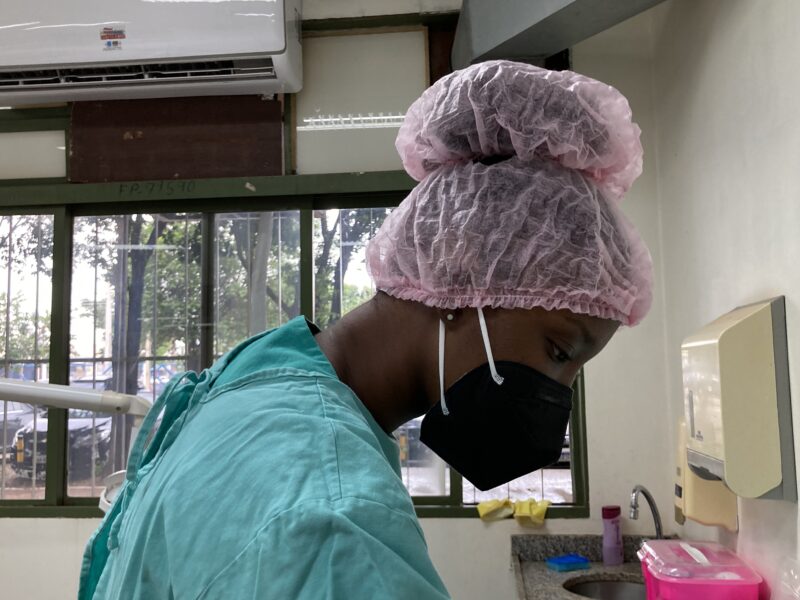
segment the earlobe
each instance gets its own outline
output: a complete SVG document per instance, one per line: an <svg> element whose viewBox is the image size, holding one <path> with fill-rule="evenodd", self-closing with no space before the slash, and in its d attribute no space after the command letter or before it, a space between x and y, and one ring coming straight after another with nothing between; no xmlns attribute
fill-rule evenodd
<svg viewBox="0 0 800 600"><path fill-rule="evenodd" d="M460 315L462 311L461 309L436 309L440 320L446 324L450 324L457 320Z"/></svg>

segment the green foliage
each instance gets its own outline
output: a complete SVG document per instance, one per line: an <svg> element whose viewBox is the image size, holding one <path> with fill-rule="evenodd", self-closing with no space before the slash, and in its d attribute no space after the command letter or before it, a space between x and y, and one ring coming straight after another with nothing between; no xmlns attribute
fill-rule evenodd
<svg viewBox="0 0 800 600"><path fill-rule="evenodd" d="M186 355L200 357L202 222L198 215L164 214L88 218L76 220L75 260L94 269L114 289L113 338L113 358ZM212 296L215 326L215 354L221 354L253 334L277 326L300 313L300 237L298 212L278 213L234 213L217 215L213 233L215 240ZM320 212L315 239L315 301L317 322L324 328L371 296L371 289L343 283L353 255L358 253L389 212L383 208ZM83 297L80 309L82 316L93 316L97 327L105 325L105 303ZM129 366L128 387L132 386L135 374Z"/></svg>
<svg viewBox="0 0 800 600"><path fill-rule="evenodd" d="M24 310L22 306L22 299L18 296L11 297L10 306L6 292L0 292L0 340L4 345L0 347L0 351L8 360L37 359L47 359L49 354L50 332L50 311L38 315Z"/></svg>
<svg viewBox="0 0 800 600"><path fill-rule="evenodd" d="M345 209L330 211L319 211L316 216L314 236L315 246L315 321L323 328L333 324L344 314L370 298L373 294L369 288L360 289L355 286L343 283L354 255L361 251L389 213L389 209L375 208L373 209Z"/></svg>
<svg viewBox="0 0 800 600"><path fill-rule="evenodd" d="M50 319L49 302L46 310L40 310L38 314L30 307L38 303L37 297L39 281L36 277L46 280L52 272L52 217L48 215L14 215L0 217L0 264L5 272L0 293L0 355L7 360L40 360L49 358L50 334ZM20 373L23 368L19 365L11 368Z"/></svg>
<svg viewBox="0 0 800 600"><path fill-rule="evenodd" d="M141 324L143 339L148 339L153 355L195 354L199 353L200 333L199 327L201 298L201 222L196 219L187 219L182 216L160 224L158 235L154 237L154 248L150 249L142 281L130 281L129 288L138 285L143 287ZM142 228L141 238L150 240L155 224L149 223L147 227Z"/></svg>
<svg viewBox="0 0 800 600"><path fill-rule="evenodd" d="M217 221L217 246L215 298L216 302L216 353L225 352L244 339L261 331L274 328L300 313L299 266L299 221L297 213L244 213L220 215Z"/></svg>
<svg viewBox="0 0 800 600"><path fill-rule="evenodd" d="M10 263L13 272L29 274L37 269L44 276L49 277L52 271L52 246L53 230L52 217L48 215L14 215L0 217L0 259L4 267Z"/></svg>

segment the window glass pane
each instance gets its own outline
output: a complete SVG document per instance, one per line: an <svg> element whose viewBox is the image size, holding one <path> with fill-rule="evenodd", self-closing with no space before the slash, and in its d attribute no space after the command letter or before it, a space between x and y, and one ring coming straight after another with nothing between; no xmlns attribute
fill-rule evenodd
<svg viewBox="0 0 800 600"><path fill-rule="evenodd" d="M76 218L74 228L71 317L70 384L139 395L154 401L173 374L187 369L200 370L200 276L202 221L197 214L135 214L129 215ZM133 423L132 417L72 410L69 415L68 492L70 496L98 496L106 475L125 468Z"/></svg>
<svg viewBox="0 0 800 600"><path fill-rule="evenodd" d="M17 215L13 216L0 216L0 345L0 377L48 382L52 260L53 221L51 215ZM14 402L7 402L0 398L0 499L40 499L44 497L47 426L47 409Z"/></svg>
<svg viewBox="0 0 800 600"><path fill-rule="evenodd" d="M540 500L545 499L554 504L568 504L573 503L573 490L570 463L570 438L569 433L565 439L560 459L553 465L522 477L502 486L482 492L473 486L468 480L464 479L462 485L463 503L468 505L494 499L511 499L512 501L534 499Z"/></svg>
<svg viewBox="0 0 800 600"><path fill-rule="evenodd" d="M301 174L394 170L403 169L394 142L403 116L408 108L427 86L426 33L420 30L377 34L305 38L304 43L304 88L297 96L297 172Z"/></svg>
<svg viewBox="0 0 800 600"><path fill-rule="evenodd" d="M366 270L365 252L366 244L381 225L391 209L385 208L360 208L317 211L314 220L315 301L315 321L320 327L324 328L336 322L345 314L373 296L374 288Z"/></svg>
<svg viewBox="0 0 800 600"><path fill-rule="evenodd" d="M218 357L252 335L277 327L300 314L300 265L299 211L279 212L251 212L218 214L215 218L216 245L215 250L214 320L215 324L214 354Z"/></svg>
<svg viewBox="0 0 800 600"><path fill-rule="evenodd" d="M16 132L0 133L0 179L16 179L66 177L65 131L34 131L32 132Z"/></svg>
<svg viewBox="0 0 800 600"><path fill-rule="evenodd" d="M400 447L401 471L403 481L412 496L445 496L450 494L450 467L420 441L419 435L422 417L411 420L393 433Z"/></svg>

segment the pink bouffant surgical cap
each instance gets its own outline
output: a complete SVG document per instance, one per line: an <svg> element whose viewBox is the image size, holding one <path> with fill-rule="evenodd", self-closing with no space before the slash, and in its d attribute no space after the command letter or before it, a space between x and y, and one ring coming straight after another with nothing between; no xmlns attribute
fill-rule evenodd
<svg viewBox="0 0 800 600"><path fill-rule="evenodd" d="M395 143L408 173L421 182L388 218L367 247L367 267L378 289L395 297L447 309L478 307L563 309L634 325L643 319L652 302L653 271L650 255L639 235L619 207L619 201L642 171L642 148L627 100L613 87L569 71L552 71L509 61L490 61L459 70L435 82L409 109Z"/></svg>

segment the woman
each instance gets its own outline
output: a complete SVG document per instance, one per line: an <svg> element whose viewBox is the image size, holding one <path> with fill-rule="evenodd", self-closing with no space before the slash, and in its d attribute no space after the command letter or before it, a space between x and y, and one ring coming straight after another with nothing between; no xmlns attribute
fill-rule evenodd
<svg viewBox="0 0 800 600"><path fill-rule="evenodd" d="M643 318L651 303L652 269L648 251L616 203L641 171L641 145L626 100L613 88L570 72L552 72L517 63L494 61L470 67L437 81L410 109L396 141L407 171L421 182L386 221L367 249L368 267L379 293L323 333L301 318L244 342L204 373L174 380L153 408L131 453L127 483L114 507L86 548L79 598L447 598L447 592L430 561L412 502L400 479L398 446L390 432L423 413L421 440L480 489L488 489L552 463L559 457L571 406L571 385L581 367L604 347L620 325L633 325ZM147 433L163 408L162 424L146 448Z"/></svg>

